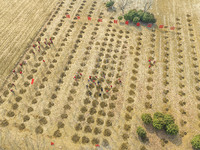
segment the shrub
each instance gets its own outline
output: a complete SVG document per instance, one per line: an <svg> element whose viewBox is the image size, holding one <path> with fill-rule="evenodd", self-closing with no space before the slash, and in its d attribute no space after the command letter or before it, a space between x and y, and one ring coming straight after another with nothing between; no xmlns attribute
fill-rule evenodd
<svg viewBox="0 0 200 150"><path fill-rule="evenodd" d="M177 125L173 123L166 126L166 132L171 135L177 135L179 131L179 129Z"/></svg>
<svg viewBox="0 0 200 150"><path fill-rule="evenodd" d="M161 112L157 112L153 114L155 115L152 117L156 119L160 118L164 118L164 114L160 113Z"/></svg>
<svg viewBox="0 0 200 150"><path fill-rule="evenodd" d="M114 1L110 1L106 3L106 7L109 8L113 6L114 5Z"/></svg>
<svg viewBox="0 0 200 150"><path fill-rule="evenodd" d="M132 21L134 19L132 18L138 17L137 10L135 9L132 10L131 9L128 13L129 20Z"/></svg>
<svg viewBox="0 0 200 150"><path fill-rule="evenodd" d="M133 20L132 20L134 24L138 23L140 20L140 18L138 17L134 17Z"/></svg>
<svg viewBox="0 0 200 150"><path fill-rule="evenodd" d="M124 17L120 16L119 15L118 20L122 20L123 18Z"/></svg>
<svg viewBox="0 0 200 150"><path fill-rule="evenodd" d="M155 20L154 15L148 12L146 12L143 14L142 21L145 23L155 23L156 22L156 18Z"/></svg>
<svg viewBox="0 0 200 150"><path fill-rule="evenodd" d="M142 127L138 127L137 130L137 132L138 136L139 136L143 139L147 138L146 137L146 132Z"/></svg>
<svg viewBox="0 0 200 150"><path fill-rule="evenodd" d="M146 124L151 124L152 123L152 119L151 114L142 114L141 119L142 117L142 121Z"/></svg>
<svg viewBox="0 0 200 150"><path fill-rule="evenodd" d="M191 141L192 147L196 149L200 149L200 135L196 135L196 137L195 135Z"/></svg>
<svg viewBox="0 0 200 150"><path fill-rule="evenodd" d="M129 16L130 15L126 14L125 13L124 18L126 21L129 20Z"/></svg>
<svg viewBox="0 0 200 150"><path fill-rule="evenodd" d="M143 10L139 10L138 12L137 10L137 15L140 19L141 21L144 14L144 11Z"/></svg>
<svg viewBox="0 0 200 150"><path fill-rule="evenodd" d="M160 130L164 128L165 123L163 118L153 118L153 127Z"/></svg>
<svg viewBox="0 0 200 150"><path fill-rule="evenodd" d="M170 124L173 124L174 122L174 117L172 115L166 114L164 116L165 127L166 126Z"/></svg>

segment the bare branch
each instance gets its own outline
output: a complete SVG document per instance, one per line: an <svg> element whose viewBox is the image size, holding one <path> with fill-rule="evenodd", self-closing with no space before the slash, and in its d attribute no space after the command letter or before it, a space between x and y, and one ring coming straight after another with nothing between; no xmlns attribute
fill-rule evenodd
<svg viewBox="0 0 200 150"><path fill-rule="evenodd" d="M121 9L123 14L124 14L124 10L128 2L128 0L121 0L121 3L118 4L120 8Z"/></svg>
<svg viewBox="0 0 200 150"><path fill-rule="evenodd" d="M152 5L152 1L148 2L146 2L144 8L144 12L148 11ZM147 7L148 7L148 8L147 9Z"/></svg>

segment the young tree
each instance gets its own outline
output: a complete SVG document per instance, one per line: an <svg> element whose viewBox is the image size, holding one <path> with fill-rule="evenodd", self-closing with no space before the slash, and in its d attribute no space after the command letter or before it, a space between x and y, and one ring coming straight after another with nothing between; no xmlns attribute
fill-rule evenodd
<svg viewBox="0 0 200 150"><path fill-rule="evenodd" d="M146 132L142 127L138 127L137 130L137 134L143 139L147 138L146 137Z"/></svg>
<svg viewBox="0 0 200 150"><path fill-rule="evenodd" d="M109 8L115 9L113 7L113 6L115 2L111 0L110 1L106 3L106 7Z"/></svg>
<svg viewBox="0 0 200 150"><path fill-rule="evenodd" d="M161 128L162 130L165 124L164 119L164 115L162 113L158 112L156 112L155 114L154 112L153 120L153 124L154 128L159 129L160 130Z"/></svg>
<svg viewBox="0 0 200 150"><path fill-rule="evenodd" d="M126 21L130 19L128 18L130 18L128 14L126 14L125 13L124 18Z"/></svg>
<svg viewBox="0 0 200 150"><path fill-rule="evenodd" d="M155 20L154 15L148 12L145 12L142 18L142 21L145 23L155 23L156 22L156 18Z"/></svg>
<svg viewBox="0 0 200 150"><path fill-rule="evenodd" d="M166 132L171 135L177 135L179 131L179 129L177 125L173 123L166 126Z"/></svg>
<svg viewBox="0 0 200 150"><path fill-rule="evenodd" d="M119 5L119 6L122 11L122 12L124 16L124 10L128 2L128 0L120 0Z"/></svg>
<svg viewBox="0 0 200 150"><path fill-rule="evenodd" d="M137 10L137 15L140 19L141 21L144 14L144 11L143 10L139 10L138 12Z"/></svg>
<svg viewBox="0 0 200 150"><path fill-rule="evenodd" d="M140 18L138 17L134 17L133 20L132 20L134 24L138 23L140 20Z"/></svg>
<svg viewBox="0 0 200 150"><path fill-rule="evenodd" d="M153 118L164 118L164 115L162 113L158 112L156 112L155 114L154 112Z"/></svg>
<svg viewBox="0 0 200 150"><path fill-rule="evenodd" d="M200 135L196 135L196 137L195 135L191 141L192 147L196 149L200 149Z"/></svg>
<svg viewBox="0 0 200 150"><path fill-rule="evenodd" d="M123 16L119 16L118 19L119 20L121 21L123 18Z"/></svg>
<svg viewBox="0 0 200 150"><path fill-rule="evenodd" d="M151 114L145 114L147 113L143 114L142 115L141 117L143 121L145 124L151 124L152 123L152 119ZM134 21L133 20L133 22L134 22ZM136 23L137 23L137 22L136 21Z"/></svg>
<svg viewBox="0 0 200 150"><path fill-rule="evenodd" d="M173 124L174 122L174 117L172 115L166 114L164 116L165 127L166 126L170 124Z"/></svg>
<svg viewBox="0 0 200 150"><path fill-rule="evenodd" d="M164 120L161 118L153 118L153 127L159 130L163 129L164 127Z"/></svg>

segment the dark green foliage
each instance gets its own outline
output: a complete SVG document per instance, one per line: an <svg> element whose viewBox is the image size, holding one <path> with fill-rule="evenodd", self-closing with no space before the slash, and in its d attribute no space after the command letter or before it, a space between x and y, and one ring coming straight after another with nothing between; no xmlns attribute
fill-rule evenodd
<svg viewBox="0 0 200 150"><path fill-rule="evenodd" d="M142 114L141 119L142 117L143 122L146 124L151 124L152 123L152 119L151 114Z"/></svg>
<svg viewBox="0 0 200 150"><path fill-rule="evenodd" d="M165 123L163 119L164 118L160 118L156 119L158 118L153 118L153 127L160 130L164 128Z"/></svg>
<svg viewBox="0 0 200 150"><path fill-rule="evenodd" d="M166 132L171 135L177 135L179 131L179 129L177 125L173 123L166 126Z"/></svg>
<svg viewBox="0 0 200 150"><path fill-rule="evenodd" d="M156 22L156 18L155 20L154 15L148 12L145 12L141 20L145 23L155 23Z"/></svg>
<svg viewBox="0 0 200 150"><path fill-rule="evenodd" d="M198 149L200 149L200 135L196 135L196 137L195 135L191 141L191 145L192 143L193 148Z"/></svg>
<svg viewBox="0 0 200 150"><path fill-rule="evenodd" d="M138 17L137 12L137 10L135 9L131 10L128 12L128 14L129 21L132 21L134 19L132 18Z"/></svg>
<svg viewBox="0 0 200 150"><path fill-rule="evenodd" d="M114 1L110 1L106 3L106 7L109 8L113 6L114 5Z"/></svg>
<svg viewBox="0 0 200 150"><path fill-rule="evenodd" d="M153 118L157 118L156 119L160 118L164 118L164 115L162 113L158 112L154 113L154 114Z"/></svg>
<svg viewBox="0 0 200 150"><path fill-rule="evenodd" d="M164 119L164 115L162 113L158 112L156 112L155 114L154 112L153 120L153 124L154 128L159 129L159 130L164 128L165 124Z"/></svg>
<svg viewBox="0 0 200 150"><path fill-rule="evenodd" d="M125 13L124 18L126 21L129 20L129 16L130 15L126 14Z"/></svg>
<svg viewBox="0 0 200 150"><path fill-rule="evenodd" d="M165 127L166 126L170 124L174 123L174 117L172 115L166 114L164 116Z"/></svg>
<svg viewBox="0 0 200 150"><path fill-rule="evenodd" d="M122 20L123 18L124 17L120 16L119 15L118 20Z"/></svg>
<svg viewBox="0 0 200 150"><path fill-rule="evenodd" d="M143 139L147 138L146 137L146 132L142 127L138 127L137 130L137 134Z"/></svg>
<svg viewBox="0 0 200 150"><path fill-rule="evenodd" d="M139 10L137 13L137 15L141 20L144 14L144 11L143 10Z"/></svg>
<svg viewBox="0 0 200 150"><path fill-rule="evenodd" d="M132 20L134 24L138 23L140 20L140 18L138 17L134 17L133 20Z"/></svg>

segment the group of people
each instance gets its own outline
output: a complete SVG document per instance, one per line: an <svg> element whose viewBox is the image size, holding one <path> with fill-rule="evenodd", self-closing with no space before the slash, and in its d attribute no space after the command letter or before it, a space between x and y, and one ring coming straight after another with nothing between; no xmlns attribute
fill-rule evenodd
<svg viewBox="0 0 200 150"><path fill-rule="evenodd" d="M24 61L23 62L19 64L21 68L19 72L22 76L23 74L23 70L22 70L24 65L28 64L26 63L28 62ZM50 37L49 42L46 37L44 43L47 47L47 43L50 47L51 44L53 44L53 42L51 38ZM41 44L40 41L37 41L39 45L38 48L38 52L40 52L40 51L41 47L40 49ZM15 74L17 74L17 71L15 70L11 71ZM15 93L13 89L10 90L14 95ZM36 49L36 45L34 44L33 43L33 48ZM15 84L13 83L12 82L12 87L15 87L16 88ZM33 51L32 52L35 56L35 52ZM45 60L42 61L45 62Z"/></svg>
<svg viewBox="0 0 200 150"><path fill-rule="evenodd" d="M89 76L88 80L88 84L86 85L86 89L90 91L89 92L88 94L91 96L92 96L92 92L88 89L92 86L94 86L100 90L99 97L101 97L101 99L104 92L107 94L109 94L109 91L114 87L111 85L108 86L111 88L104 89L102 85L101 84L101 80L96 76ZM119 79L118 79L120 86L122 83L120 79ZM104 80L105 78L105 74L103 74ZM82 74L81 75L82 77Z"/></svg>

